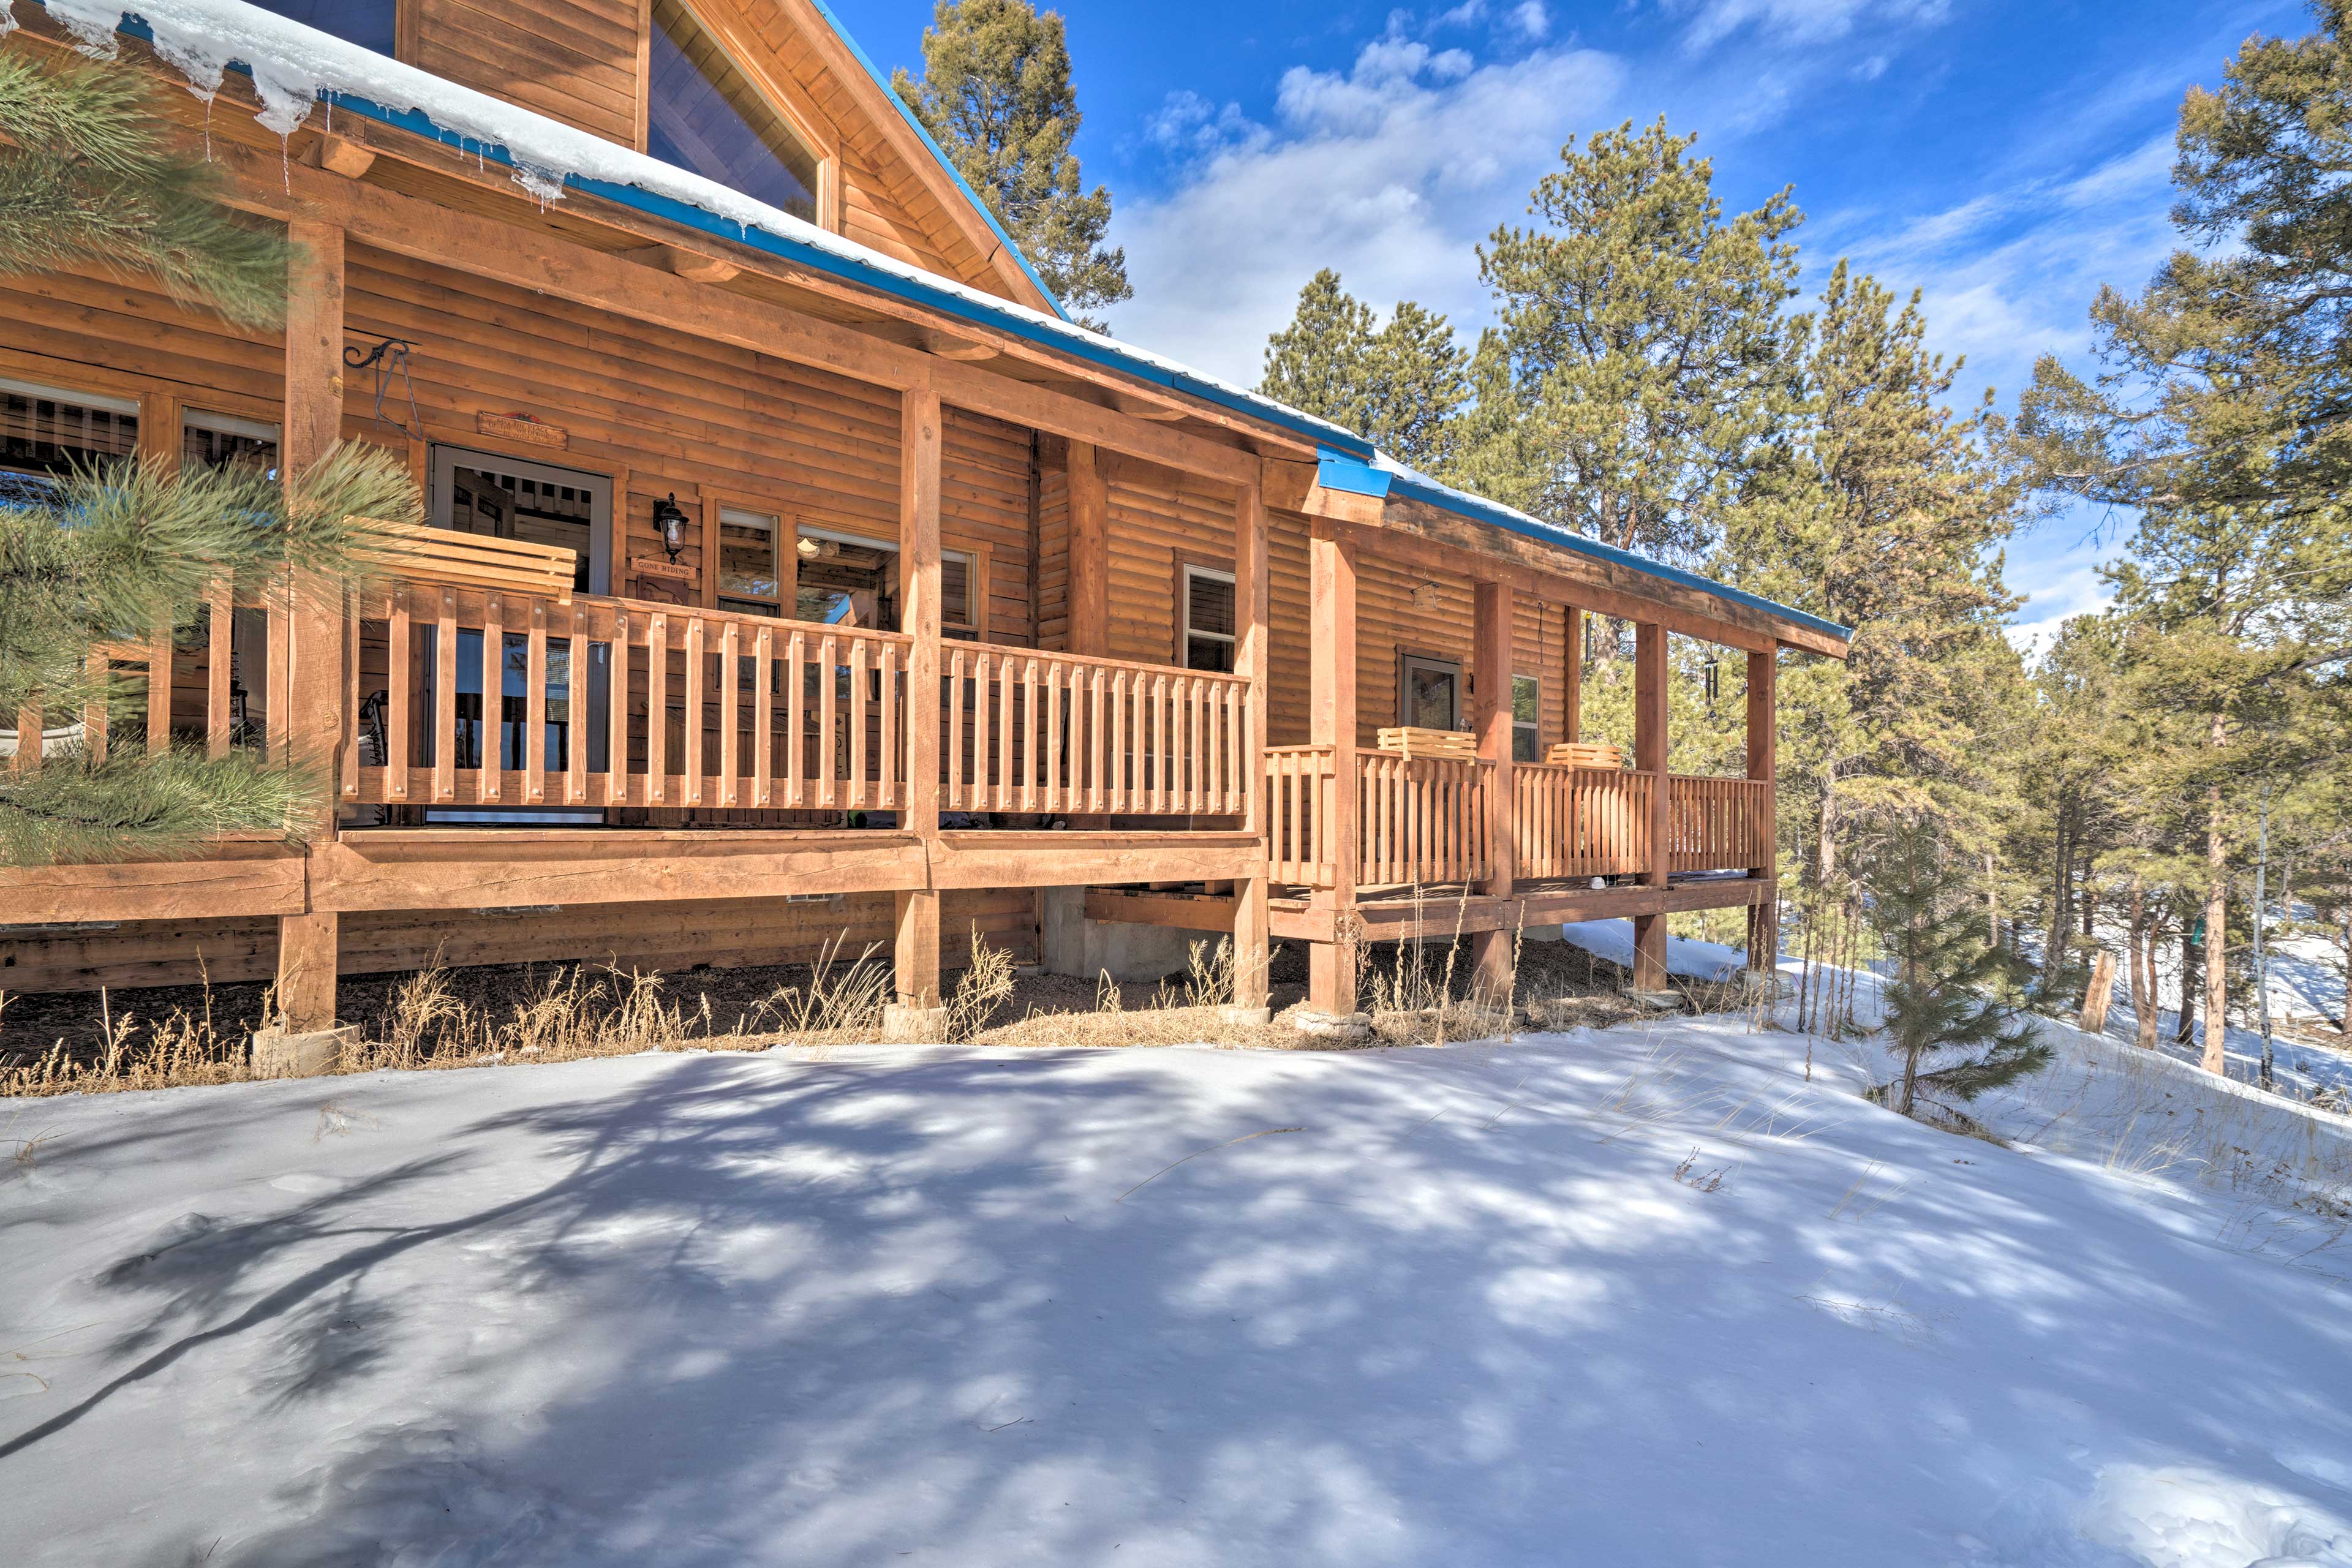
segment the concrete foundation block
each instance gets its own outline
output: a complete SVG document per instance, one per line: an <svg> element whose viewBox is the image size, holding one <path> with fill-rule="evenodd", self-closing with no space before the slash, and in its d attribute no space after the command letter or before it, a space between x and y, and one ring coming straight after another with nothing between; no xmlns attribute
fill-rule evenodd
<svg viewBox="0 0 2352 1568"><path fill-rule="evenodd" d="M1229 1027L1251 1027L1264 1026L1271 1022L1272 1009L1266 1006L1250 1007L1225 1005L1218 1009L1220 1025Z"/></svg>
<svg viewBox="0 0 2352 1568"><path fill-rule="evenodd" d="M925 1044L942 1043L946 1040L948 1011L944 1006L924 1007L902 1004L892 1004L885 1005L882 1028L882 1042L887 1044Z"/></svg>
<svg viewBox="0 0 2352 1568"><path fill-rule="evenodd" d="M321 1030L290 1033L273 1028L259 1029L251 1036L251 1069L255 1078L268 1079L316 1077L333 1072L341 1064L346 1048L359 1044L361 1026L353 1025Z"/></svg>
<svg viewBox="0 0 2352 1568"><path fill-rule="evenodd" d="M1041 966L1048 973L1095 982L1105 973L1118 982L1151 982L1189 972L1192 944L1201 941L1214 948L1216 934L1128 922L1090 921L1084 916L1085 889L1082 886L1044 889Z"/></svg>
<svg viewBox="0 0 2352 1568"><path fill-rule="evenodd" d="M1339 1015L1301 1010L1290 1015L1299 1032L1321 1044L1335 1046L1359 1045L1370 1041L1373 1034L1370 1016L1360 1013Z"/></svg>

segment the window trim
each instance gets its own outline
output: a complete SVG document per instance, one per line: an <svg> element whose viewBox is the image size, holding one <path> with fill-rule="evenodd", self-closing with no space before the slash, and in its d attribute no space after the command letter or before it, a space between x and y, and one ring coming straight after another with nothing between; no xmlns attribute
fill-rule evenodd
<svg viewBox="0 0 2352 1568"><path fill-rule="evenodd" d="M706 606L740 614L758 614L752 609L730 609L730 605L746 606L768 603L778 618L788 618L783 612L797 592L797 551L784 548L784 530L793 522L790 510L743 497L704 490L703 500L711 531L707 552L709 560L705 596ZM729 512L771 521L772 573L777 589L773 599L766 602L753 595L727 594L720 582L723 569L723 531Z"/></svg>
<svg viewBox="0 0 2352 1568"><path fill-rule="evenodd" d="M1222 583L1234 591L1235 624L1238 629L1238 595L1237 574L1228 567L1203 560L1179 556L1176 563L1175 598L1175 634L1171 661L1176 668L1189 669L1189 643L1194 636L1228 644L1234 648L1234 665L1238 666L1238 635L1204 631L1195 632L1191 624L1191 585L1194 576L1206 578Z"/></svg>
<svg viewBox="0 0 2352 1568"><path fill-rule="evenodd" d="M950 619L942 612L942 630L971 631L985 641L988 623L986 602L990 553L986 546L955 547L941 545L942 563L951 559L962 562L966 567L966 603L963 607L967 619ZM804 536L885 551L903 556L901 541L857 531L852 529L811 521L804 516L794 520L793 558L793 607L797 609L798 561L797 540Z"/></svg>
<svg viewBox="0 0 2352 1568"><path fill-rule="evenodd" d="M1512 731L1514 739L1513 760L1517 761L1516 739L1519 731L1526 730L1532 734L1531 755L1524 760L1530 763L1540 763L1543 759L1543 681L1540 673L1515 671L1511 674L1512 692ZM1516 716L1517 686L1519 681L1530 682L1535 688L1535 718L1530 721L1519 721Z"/></svg>

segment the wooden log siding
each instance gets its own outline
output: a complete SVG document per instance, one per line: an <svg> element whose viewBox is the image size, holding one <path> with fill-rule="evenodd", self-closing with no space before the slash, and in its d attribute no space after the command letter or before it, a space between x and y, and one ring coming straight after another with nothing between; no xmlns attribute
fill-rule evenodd
<svg viewBox="0 0 2352 1568"><path fill-rule="evenodd" d="M1264 763L1267 790L1266 826L1269 838L1269 875L1275 882L1310 887L1328 887L1333 880L1332 848L1326 836L1334 760L1330 746L1269 747Z"/></svg>
<svg viewBox="0 0 2352 1568"><path fill-rule="evenodd" d="M359 639L387 649L383 763L347 769L343 795L352 804L890 811L905 805L904 710L910 638L901 634L818 626L718 611L576 595L572 604L431 584L398 584L375 592L361 608ZM499 693L460 725L456 676L460 632L480 635L483 689ZM605 669L604 752L592 756L588 739L593 669ZM438 676L428 683L418 650L430 643ZM520 669L522 694L506 694L506 677Z"/></svg>
<svg viewBox="0 0 2352 1568"><path fill-rule="evenodd" d="M1583 878L1641 873L1648 868L1650 805L1655 777L1647 773L1580 769L1550 764L1519 763L1514 770L1515 816L1519 873L1526 878Z"/></svg>
<svg viewBox="0 0 2352 1568"><path fill-rule="evenodd" d="M1491 875L1492 864L1485 798L1492 764L1485 761L1409 760L1389 752L1359 752L1359 885L1378 886L1464 882Z"/></svg>
<svg viewBox="0 0 2352 1568"><path fill-rule="evenodd" d="M639 0L510 0L488 7L451 0L408 0L413 15L404 20L411 36L402 56L432 74L457 81L625 146L635 146L637 132L638 33L642 24Z"/></svg>
<svg viewBox="0 0 2352 1568"><path fill-rule="evenodd" d="M954 811L1237 816L1247 811L1252 768L1248 756L1249 689L1244 678L1150 664L1045 651L950 642L942 649L948 684L942 808Z"/></svg>
<svg viewBox="0 0 2352 1568"><path fill-rule="evenodd" d="M1669 780L1669 867L1672 871L1743 870L1768 863L1773 834L1772 781L1743 778L1675 775Z"/></svg>

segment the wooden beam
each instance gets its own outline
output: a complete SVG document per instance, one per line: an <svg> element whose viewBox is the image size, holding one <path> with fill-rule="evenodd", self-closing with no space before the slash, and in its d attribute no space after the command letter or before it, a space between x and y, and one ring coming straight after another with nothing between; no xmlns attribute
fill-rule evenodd
<svg viewBox="0 0 2352 1568"><path fill-rule="evenodd" d="M1033 888L1079 885L1238 880L1265 869L1263 844L1244 833L1143 828L1113 831L1084 830L1048 833L981 829L943 831L930 846L930 884L940 889Z"/></svg>
<svg viewBox="0 0 2352 1568"><path fill-rule="evenodd" d="M294 253L289 263L281 467L289 487L340 445L343 412L345 237L340 226L298 217L288 226ZM284 638L284 712L270 711L269 723L286 741L285 755L270 759L314 771L321 780L338 780L347 729L343 595L325 582L294 584L282 613L272 610L271 637ZM315 826L331 828L336 808L331 796L321 805ZM325 971L326 1011L332 1016L333 965ZM282 700L273 688L272 704Z"/></svg>
<svg viewBox="0 0 2352 1568"><path fill-rule="evenodd" d="M373 148L332 132L322 132L310 148L304 153L301 161L307 165L355 180L363 176L376 162L378 154Z"/></svg>
<svg viewBox="0 0 2352 1568"><path fill-rule="evenodd" d="M1156 422L1174 422L1187 417L1189 411L1181 406L1129 393L1114 391L1110 395L1110 405L1118 411L1135 417Z"/></svg>
<svg viewBox="0 0 2352 1568"><path fill-rule="evenodd" d="M280 915L274 994L279 1027L290 1035L333 1028L336 1022L337 961L339 915L330 912Z"/></svg>
<svg viewBox="0 0 2352 1568"><path fill-rule="evenodd" d="M921 844L909 835L884 831L690 830L549 830L486 828L346 829L334 843L315 847L310 864L311 907L343 910L446 910L895 891L926 886L927 863Z"/></svg>
<svg viewBox="0 0 2352 1568"><path fill-rule="evenodd" d="M303 859L278 846L215 845L201 859L11 868L0 868L0 907L12 925L271 915L300 912L304 907Z"/></svg>
<svg viewBox="0 0 2352 1568"><path fill-rule="evenodd" d="M1260 488L1246 485L1237 493L1234 523L1235 671L1248 681L1248 711L1244 738L1244 777L1249 802L1244 825L1259 845L1255 874L1239 881L1234 923L1234 1005L1255 1009L1268 1005L1270 956L1268 907L1266 790L1263 760L1266 741L1270 636L1268 533Z"/></svg>
<svg viewBox="0 0 2352 1568"><path fill-rule="evenodd" d="M1343 919L1354 904L1356 871L1360 860L1357 746L1357 558L1353 541L1319 530L1310 541L1310 738L1313 744L1331 747L1334 769L1326 844L1337 866L1331 885L1314 893L1314 905L1334 914L1334 941L1315 944L1309 954L1310 1006L1326 1013L1349 1015L1356 1012L1359 947Z"/></svg>
<svg viewBox="0 0 2352 1568"><path fill-rule="evenodd" d="M895 902L894 958L897 1000L901 1006L925 1010L940 1007L940 894L932 889L912 889L898 892Z"/></svg>
<svg viewBox="0 0 2352 1568"><path fill-rule="evenodd" d="M1515 931L1522 928L1566 921L1631 917L1717 908L1752 908L1770 895L1763 882L1728 878L1688 880L1663 889L1644 887L1531 889L1523 882L1509 899L1480 897L1425 900L1418 906L1410 898L1381 899L1358 904L1353 915L1366 941L1388 941L1417 934L1441 937L1487 931ZM1315 942L1329 942L1333 929L1332 913L1296 900L1283 900L1273 906L1272 931L1279 940Z"/></svg>
<svg viewBox="0 0 2352 1568"><path fill-rule="evenodd" d="M940 833L941 580L940 493L943 412L938 393L926 382L902 393L899 451L899 547L903 630L910 634L906 689L906 805L901 823L927 849ZM895 956L898 994L900 1005L923 1010L940 1006L940 901L937 892L928 889L898 895Z"/></svg>
<svg viewBox="0 0 2352 1568"><path fill-rule="evenodd" d="M1670 863L1669 826L1671 800L1669 769L1667 633L1662 626L1643 622L1636 626L1634 742L1635 769L1653 775L1650 864L1646 875L1647 885L1662 888L1667 885Z"/></svg>
<svg viewBox="0 0 2352 1568"><path fill-rule="evenodd" d="M1512 699L1514 613L1512 587L1496 580L1475 581L1473 596L1473 716L1480 757L1487 763L1485 804L1491 874L1478 884L1477 891L1492 897L1508 897L1514 889L1515 784L1513 760L1514 713ZM1505 931L1477 932L1472 948L1476 984L1491 996L1507 993L1515 954Z"/></svg>
<svg viewBox="0 0 2352 1568"><path fill-rule="evenodd" d="M631 260L678 277L699 282L725 282L740 275L741 268L733 262L662 244L656 244L621 253Z"/></svg>
<svg viewBox="0 0 2352 1568"><path fill-rule="evenodd" d="M1746 738L1747 777L1770 784L1777 779L1777 658L1771 650L1748 654L1747 673ZM1777 970L1779 927L1777 902L1777 792L1771 797L1772 830L1767 837L1763 864L1749 868L1749 875L1762 879L1776 896L1750 908L1748 924L1748 966L1753 973L1770 973Z"/></svg>
<svg viewBox="0 0 2352 1568"><path fill-rule="evenodd" d="M1085 919L1224 934L1233 931L1244 900L1234 896L1134 891L1117 889L1091 888L1086 890L1084 904ZM1263 1000L1242 1005L1264 1005Z"/></svg>
<svg viewBox="0 0 2352 1568"><path fill-rule="evenodd" d="M1580 740L1581 683L1583 669L1584 611L1572 604L1565 607L1564 660L1561 675L1563 682L1563 721L1561 739L1569 743Z"/></svg>
<svg viewBox="0 0 2352 1568"><path fill-rule="evenodd" d="M1126 416L1089 400L931 355L847 327L681 278L537 230L523 228L388 190L261 158L254 149L224 143L216 160L232 174L231 205L283 220L299 206L335 220L353 237L378 248L674 330L898 390L929 382L944 402L1025 426L1089 442L1230 485L1254 482L1261 474L1258 456L1239 447Z"/></svg>
<svg viewBox="0 0 2352 1568"><path fill-rule="evenodd" d="M1067 642L1071 652L1102 658L1108 653L1108 483L1096 460L1096 448L1089 443L1072 441L1066 447L1066 480L1068 511L1067 556Z"/></svg>

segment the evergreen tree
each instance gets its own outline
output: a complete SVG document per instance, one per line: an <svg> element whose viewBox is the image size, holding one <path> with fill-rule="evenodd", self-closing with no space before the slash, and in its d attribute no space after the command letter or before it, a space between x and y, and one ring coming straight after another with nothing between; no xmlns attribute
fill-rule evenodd
<svg viewBox="0 0 2352 1568"><path fill-rule="evenodd" d="M1749 458L1780 416L1785 303L1795 292L1796 248L1785 237L1801 221L1786 190L1726 222L1707 160L1685 157L1695 138L1670 135L1663 121L1636 134L1631 122L1562 150L1562 166L1534 187L1528 211L1539 222L1525 229L1501 226L1479 249L1482 275L1497 300L1497 326L1475 366L1482 441L1464 447L1456 475L1483 493L1591 535L1670 559L1696 560L1710 552Z"/></svg>
<svg viewBox="0 0 2352 1568"><path fill-rule="evenodd" d="M1960 860L1925 817L1899 814L1867 854L1864 875L1870 920L1895 968L1882 989L1887 1047L1900 1064L1899 1077L1876 1091L1904 1115L1914 1115L1923 1103L1955 1118L1962 1115L1944 1097L1965 1101L2045 1067L2053 1054L1998 994L2015 979L2010 956L1986 940L1985 928Z"/></svg>
<svg viewBox="0 0 2352 1568"><path fill-rule="evenodd" d="M190 626L213 584L330 592L348 572L367 517L413 521L422 511L402 460L373 448L338 449L289 487L243 469L172 471L133 460L72 472L53 486L23 485L0 497L0 721L18 722L17 746L37 754L53 720L65 728L94 707L108 711L113 734L133 731L131 693L107 668L104 647ZM22 57L0 56L0 125L11 143L0 152L0 265L14 269L104 262L155 276L179 295L250 323L283 310L285 242L208 207L211 173L167 136L165 121L127 69L70 60L52 70L30 68ZM325 783L307 759L209 758L196 752L119 745L101 758L78 747L0 775L0 866L186 853L211 834L230 829L297 830L318 816Z"/></svg>
<svg viewBox="0 0 2352 1568"><path fill-rule="evenodd" d="M1782 797L1811 802L1813 878L1831 875L1847 816L1885 811L1933 812L1967 852L1981 855L2002 816L2008 776L1993 738L2008 729L2023 675L2001 624L2018 602L2002 584L2000 546L2021 521L2021 484L1988 450L2000 426L1986 405L1961 416L1945 404L1961 367L1928 353L1916 294L1898 309L1892 293L1839 262L1824 287L1818 311L1790 321L1783 379L1787 405L1743 478L1740 506L1728 510L1717 572L1738 584L1858 629L1847 661L1812 661L1792 668L1783 684Z"/></svg>
<svg viewBox="0 0 2352 1568"><path fill-rule="evenodd" d="M1399 301L1386 324L1375 329L1372 309L1347 293L1337 272L1325 268L1304 287L1291 322L1268 339L1260 392L1353 430L1412 466L1442 477L1452 462L1457 412L1469 395L1468 360L1445 318L1410 301Z"/></svg>
<svg viewBox="0 0 2352 1568"><path fill-rule="evenodd" d="M982 196L1062 305L1087 326L1104 330L1088 313L1131 297L1122 250L1104 247L1113 204L1107 186L1083 189L1078 159L1070 149L1081 125L1063 19L1057 13L1038 14L1029 0L938 0L933 25L923 33L924 74L919 81L903 69L894 71L893 87L939 143L966 182Z"/></svg>

